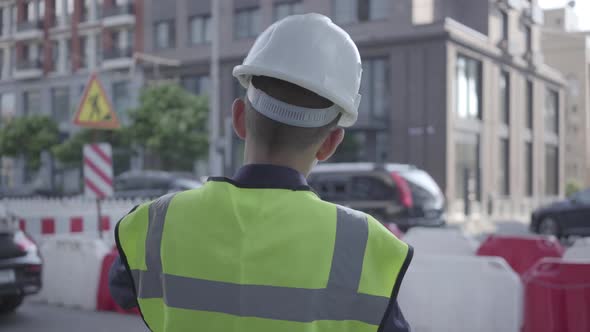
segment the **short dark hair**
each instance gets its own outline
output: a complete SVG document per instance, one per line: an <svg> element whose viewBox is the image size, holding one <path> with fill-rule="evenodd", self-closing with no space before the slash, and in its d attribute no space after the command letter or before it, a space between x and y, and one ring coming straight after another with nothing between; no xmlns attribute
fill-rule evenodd
<svg viewBox="0 0 590 332"><path fill-rule="evenodd" d="M340 115L333 121L329 124L318 128L306 128L287 125L273 120L261 114L255 110L246 98L246 125L249 137L258 144L266 147L271 154L288 151L299 151L304 150L323 141L337 125ZM333 103L311 91L294 84L278 79L262 76L254 76L251 83L258 89L261 90L270 96L289 104L309 108L327 108L333 105Z"/></svg>

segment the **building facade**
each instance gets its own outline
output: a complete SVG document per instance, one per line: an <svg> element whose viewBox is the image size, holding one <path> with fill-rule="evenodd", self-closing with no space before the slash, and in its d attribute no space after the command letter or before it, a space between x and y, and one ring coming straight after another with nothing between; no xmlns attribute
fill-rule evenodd
<svg viewBox="0 0 590 332"><path fill-rule="evenodd" d="M241 145L227 125L233 100L245 93L231 74L232 68L241 62L258 34L275 21L289 14L315 12L327 15L349 32L359 47L363 61L362 101L357 125L347 131L347 137L334 161L366 161L411 163L428 171L444 190L452 210L464 211L466 198L474 209L492 214L507 207L522 210L543 198L563 194L563 126L564 82L561 74L544 64L541 49L541 28L543 13L534 0L414 0L410 1L366 0L220 0L220 80L221 130L225 130L225 163L227 174L241 163ZM159 74L177 81L196 93L208 93L212 25L210 1L179 0L172 2L152 0L145 3L145 48L148 53L181 61L181 67L163 69Z"/></svg>
<svg viewBox="0 0 590 332"><path fill-rule="evenodd" d="M578 31L577 18L572 7L567 7L545 11L546 18L543 31L543 53L548 64L562 72L567 82L565 112L565 158L564 162L566 183L571 183L584 188L590 186L590 31Z"/></svg>
<svg viewBox="0 0 590 332"><path fill-rule="evenodd" d="M121 120L126 121L125 111L135 104L142 81L142 72L131 70L134 63L133 53L143 51L143 0L1 0L0 5L0 105L3 119L18 116L37 114L49 115L58 123L63 139L76 130L72 123L72 118L80 102L83 91L91 73L97 73ZM48 181L52 172L45 164L38 176L26 171L26 160L2 158L2 185L11 189L31 182ZM69 181L63 180L63 185L79 188L79 174L72 174Z"/></svg>

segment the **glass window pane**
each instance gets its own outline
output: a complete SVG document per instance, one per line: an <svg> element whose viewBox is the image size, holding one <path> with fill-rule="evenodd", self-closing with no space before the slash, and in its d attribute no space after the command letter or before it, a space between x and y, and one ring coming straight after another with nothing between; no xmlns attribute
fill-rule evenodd
<svg viewBox="0 0 590 332"><path fill-rule="evenodd" d="M275 7L274 16L275 21L281 20L282 19L290 15L291 13L291 4L289 3L283 3L281 4L276 4Z"/></svg>
<svg viewBox="0 0 590 332"><path fill-rule="evenodd" d="M54 88L51 90L52 106L52 113L54 118L56 122L60 123L65 122L69 122L70 118L70 106L69 87L62 87L60 88Z"/></svg>
<svg viewBox="0 0 590 332"><path fill-rule="evenodd" d="M207 16L205 17L204 18L204 23L203 27L204 31L204 38L205 42L211 42L212 40L212 20L211 16Z"/></svg>
<svg viewBox="0 0 590 332"><path fill-rule="evenodd" d="M507 196L510 194L510 173L509 162L510 158L509 153L509 139L500 139L499 159L498 180L498 192L500 195Z"/></svg>
<svg viewBox="0 0 590 332"><path fill-rule="evenodd" d="M526 84L526 97L525 95L526 101L526 124L528 129L532 129L533 127L533 85L532 81L527 81Z"/></svg>
<svg viewBox="0 0 590 332"><path fill-rule="evenodd" d="M129 83L126 81L119 82L115 82L112 87L113 89L113 106L118 115L120 119L124 119L128 109L131 107L131 101L129 87Z"/></svg>
<svg viewBox="0 0 590 332"><path fill-rule="evenodd" d="M558 174L559 170L558 161L558 147L551 145L546 145L545 150L545 191L546 195L555 196L559 194L559 189L558 180L559 176Z"/></svg>
<svg viewBox="0 0 590 332"><path fill-rule="evenodd" d="M479 61L459 55L457 58L456 71L456 100L455 113L459 118L468 119L479 119L481 106L480 103L481 88L480 90L481 80L481 64Z"/></svg>
<svg viewBox="0 0 590 332"><path fill-rule="evenodd" d="M525 145L525 192L529 197L533 196L533 150L531 142L527 142Z"/></svg>
<svg viewBox="0 0 590 332"><path fill-rule="evenodd" d="M41 114L41 95L40 90L32 90L23 92L23 98L24 114L28 115Z"/></svg>
<svg viewBox="0 0 590 332"><path fill-rule="evenodd" d="M262 30L262 21L260 11L257 7L256 9L251 10L251 21L252 29L250 32L249 36L252 37L256 37Z"/></svg>
<svg viewBox="0 0 590 332"><path fill-rule="evenodd" d="M556 134L558 133L558 125L559 127L558 118L558 107L559 107L558 103L559 99L558 94L556 91L549 89L546 90L545 109L545 129L549 132Z"/></svg>
<svg viewBox="0 0 590 332"><path fill-rule="evenodd" d="M479 135L466 135L466 137L458 138L455 143L455 199L465 199L468 192L468 187L475 191L476 199L479 199L479 180L480 176L479 171L480 166L479 163Z"/></svg>
<svg viewBox="0 0 590 332"><path fill-rule="evenodd" d="M387 111L388 91L387 64L385 60L374 60L373 65L372 90L373 88L372 105L373 105L372 114L375 120L384 120L387 116Z"/></svg>
<svg viewBox="0 0 590 332"><path fill-rule="evenodd" d="M356 0L332 0L333 13L334 21L340 24L345 24L355 22L358 20L357 15L358 9Z"/></svg>
<svg viewBox="0 0 590 332"><path fill-rule="evenodd" d="M390 4L393 3L389 0L369 0L369 19L372 20L384 19L388 18L389 14Z"/></svg>
<svg viewBox="0 0 590 332"><path fill-rule="evenodd" d="M509 73L502 71L500 81L500 107L501 123L508 125L510 120L510 110L509 103L510 105L509 80Z"/></svg>
<svg viewBox="0 0 590 332"><path fill-rule="evenodd" d="M190 33L191 43L194 44L198 44L203 43L203 37L204 33L203 28L204 27L203 20L201 17L193 17L190 22Z"/></svg>

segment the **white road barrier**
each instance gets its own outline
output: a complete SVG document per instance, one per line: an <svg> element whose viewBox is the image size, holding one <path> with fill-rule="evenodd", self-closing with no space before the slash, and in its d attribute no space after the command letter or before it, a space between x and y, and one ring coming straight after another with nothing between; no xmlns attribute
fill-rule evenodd
<svg viewBox="0 0 590 332"><path fill-rule="evenodd" d="M416 227L410 229L404 236L403 241L414 247L416 255L459 255L474 256L478 246L477 240L463 233L461 230L453 228L424 228Z"/></svg>
<svg viewBox="0 0 590 332"><path fill-rule="evenodd" d="M41 247L41 253L44 259L43 276L43 287L41 292L35 299L46 303L89 310L96 310L97 292L103 259L109 251L109 247L102 241L81 235L55 235L45 239Z"/></svg>
<svg viewBox="0 0 590 332"><path fill-rule="evenodd" d="M489 331L518 332L521 326L522 316L523 290L519 277L501 257L481 257L417 255L412 262L402 284L398 298L400 306L413 331L422 332L485 332Z"/></svg>
<svg viewBox="0 0 590 332"><path fill-rule="evenodd" d="M566 250L564 255L564 259L590 259L590 237L576 240L572 246Z"/></svg>

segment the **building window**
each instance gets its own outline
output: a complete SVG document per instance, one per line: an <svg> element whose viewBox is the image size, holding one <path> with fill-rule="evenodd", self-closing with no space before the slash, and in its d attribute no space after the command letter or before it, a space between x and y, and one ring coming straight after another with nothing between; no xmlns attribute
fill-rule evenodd
<svg viewBox="0 0 590 332"><path fill-rule="evenodd" d="M0 7L0 36L4 36L3 35L8 32L4 30L4 19L5 7Z"/></svg>
<svg viewBox="0 0 590 332"><path fill-rule="evenodd" d="M498 172L498 191L500 195L506 196L510 196L510 154L509 141L506 137L500 140L499 163L500 161Z"/></svg>
<svg viewBox="0 0 590 332"><path fill-rule="evenodd" d="M66 72L71 70L72 66L71 55L71 49L72 49L71 45L72 41L71 38L67 38L66 40L65 38L65 56L66 60L65 64L66 66L65 70Z"/></svg>
<svg viewBox="0 0 590 332"><path fill-rule="evenodd" d="M54 71L58 71L59 63L60 50L59 47L59 41L55 40L54 40L52 41L51 42L52 64L52 70Z"/></svg>
<svg viewBox="0 0 590 332"><path fill-rule="evenodd" d="M70 121L70 96L68 87L61 87L57 88L51 88L51 104L52 112L54 119L57 123L66 123Z"/></svg>
<svg viewBox="0 0 590 332"><path fill-rule="evenodd" d="M210 80L208 75L200 75L196 76L189 76L181 78L181 86L188 91L197 95L208 95L210 91Z"/></svg>
<svg viewBox="0 0 590 332"><path fill-rule="evenodd" d="M92 0L83 0L82 3L83 1L81 8L81 14L80 21L86 21L90 20L90 16L89 18L90 12L90 8L92 4Z"/></svg>
<svg viewBox="0 0 590 332"><path fill-rule="evenodd" d="M237 79L234 79L233 82L233 95L234 99L243 98L244 98L246 94L246 90Z"/></svg>
<svg viewBox="0 0 590 332"><path fill-rule="evenodd" d="M508 42L509 26L509 18L507 12L503 11L500 11L501 20L501 24L502 32L501 30L502 36L502 41Z"/></svg>
<svg viewBox="0 0 590 332"><path fill-rule="evenodd" d="M131 107L131 99L129 86L129 82L126 81L114 82L112 86L113 92L113 106L119 117L119 119L124 119L128 109Z"/></svg>
<svg viewBox="0 0 590 332"><path fill-rule="evenodd" d="M551 196L555 196L559 195L559 185L558 181L559 177L559 165L558 148L555 146L547 144L545 148L545 191L546 195Z"/></svg>
<svg viewBox="0 0 590 332"><path fill-rule="evenodd" d="M533 82L531 81L526 81L526 93L525 100L526 106L525 104L526 110L526 128L532 130L533 128L533 95Z"/></svg>
<svg viewBox="0 0 590 332"><path fill-rule="evenodd" d="M558 92L548 88L546 91L545 106L545 130L551 133L558 134L559 130L559 121L558 117L559 97Z"/></svg>
<svg viewBox="0 0 590 332"><path fill-rule="evenodd" d="M23 92L23 111L24 115L32 115L41 113L41 94L40 90L31 90Z"/></svg>
<svg viewBox="0 0 590 332"><path fill-rule="evenodd" d="M526 24L524 29L525 35L525 40L527 54L532 52L532 30L531 26L527 25Z"/></svg>
<svg viewBox="0 0 590 332"><path fill-rule="evenodd" d="M28 1L24 3L24 16L23 20L26 22L32 22L36 20L35 11L35 1Z"/></svg>
<svg viewBox="0 0 590 332"><path fill-rule="evenodd" d="M249 38L256 37L260 32L261 26L261 22L260 11L258 7L253 8L243 9L235 11L234 31L234 35L236 39Z"/></svg>
<svg viewBox="0 0 590 332"><path fill-rule="evenodd" d="M460 54L457 58L456 101L456 105L455 112L458 117L464 119L481 119L481 62L461 55Z"/></svg>
<svg viewBox="0 0 590 332"><path fill-rule="evenodd" d="M99 65L103 60L103 51L102 36L102 32L101 34L100 32L95 35L95 41L94 39L95 45L96 61L96 65Z"/></svg>
<svg viewBox="0 0 590 332"><path fill-rule="evenodd" d="M88 68L89 65L88 60L89 55L90 51L89 48L90 46L89 41L89 37L87 36L81 36L80 39L80 60L79 65L80 63L80 68Z"/></svg>
<svg viewBox="0 0 590 332"><path fill-rule="evenodd" d="M363 61L363 72L360 91L362 97L359 107L361 114L368 114L370 122L382 124L384 120L387 120L388 112L389 89L388 70L387 58L376 58L374 59L367 59Z"/></svg>
<svg viewBox="0 0 590 332"><path fill-rule="evenodd" d="M65 16L68 22L70 21L73 16L74 12L74 0L66 0Z"/></svg>
<svg viewBox="0 0 590 332"><path fill-rule="evenodd" d="M525 192L528 197L533 197L533 181L534 177L533 174L534 170L533 169L533 146L531 142L526 142L525 145Z"/></svg>
<svg viewBox="0 0 590 332"><path fill-rule="evenodd" d="M501 117L501 123L508 125L510 124L510 77L508 72L502 71L500 79L500 105L501 109L500 113Z"/></svg>
<svg viewBox="0 0 590 332"><path fill-rule="evenodd" d="M175 47L175 38L176 38L174 22L173 20L167 20L165 21L156 22L154 30L155 32L155 45L157 49L162 49L171 48Z"/></svg>
<svg viewBox="0 0 590 332"><path fill-rule="evenodd" d="M0 95L0 122L6 118L6 117L10 117L14 115L15 113L15 97L13 93L4 93Z"/></svg>
<svg viewBox="0 0 590 332"><path fill-rule="evenodd" d="M480 139L479 135L471 134L464 134L460 133L457 137L455 144L455 199L466 199L469 192L475 194L475 200L480 200L480 162L479 158L480 148Z"/></svg>
<svg viewBox="0 0 590 332"><path fill-rule="evenodd" d="M274 20L277 21L291 15L302 14L303 12L303 6L302 1L292 1L294 2L280 3L276 3L274 6Z"/></svg>
<svg viewBox="0 0 590 332"><path fill-rule="evenodd" d="M384 19L388 17L391 1L387 0L332 0L333 12L333 16L336 23L343 24L371 21L375 20Z"/></svg>
<svg viewBox="0 0 590 332"><path fill-rule="evenodd" d="M190 44L195 45L207 43L211 42L212 38L212 25L212 20L210 15L206 15L202 16L195 16L190 19L189 26L190 31L189 32Z"/></svg>

